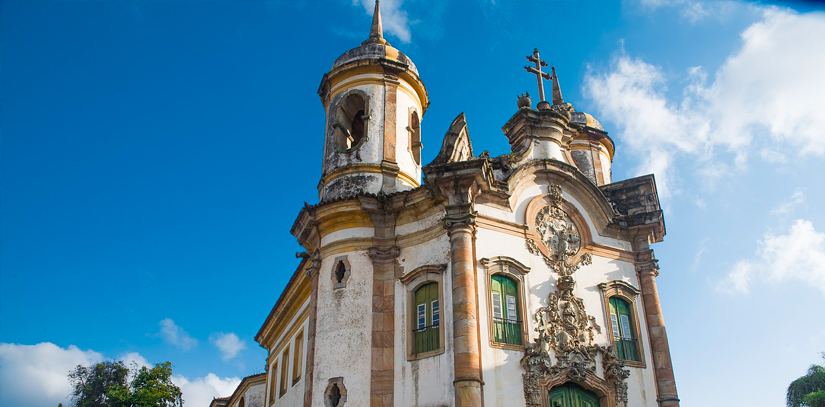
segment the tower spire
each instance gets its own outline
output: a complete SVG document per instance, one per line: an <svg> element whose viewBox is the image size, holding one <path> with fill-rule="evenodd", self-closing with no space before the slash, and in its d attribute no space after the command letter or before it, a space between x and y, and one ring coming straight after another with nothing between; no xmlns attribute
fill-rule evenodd
<svg viewBox="0 0 825 407"><path fill-rule="evenodd" d="M553 105L562 104L564 103L557 75L554 67L551 67L552 77L551 75L552 81L552 101Z"/></svg>
<svg viewBox="0 0 825 407"><path fill-rule="evenodd" d="M369 39L363 43L366 44L376 44L389 45L387 41L383 37L383 31L381 18L380 11L380 1L376 0L375 5Z"/></svg>

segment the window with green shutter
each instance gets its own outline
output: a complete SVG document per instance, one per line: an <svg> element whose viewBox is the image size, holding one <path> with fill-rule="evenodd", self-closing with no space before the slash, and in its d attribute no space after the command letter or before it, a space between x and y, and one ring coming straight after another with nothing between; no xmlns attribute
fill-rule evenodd
<svg viewBox="0 0 825 407"><path fill-rule="evenodd" d="M432 282L423 285L416 290L414 296L415 305L414 309L415 315L415 324L413 328L414 353L418 354L436 350L440 348L440 337L439 333L440 325L440 308L438 292L438 283Z"/></svg>
<svg viewBox="0 0 825 407"><path fill-rule="evenodd" d="M633 329L634 325L632 318L632 314L629 303L618 297L610 297L609 302L610 320L615 350L619 358L625 360L636 361L640 360L638 353L637 340L636 334Z"/></svg>
<svg viewBox="0 0 825 407"><path fill-rule="evenodd" d="M497 274L491 277L491 306L493 325L493 333L494 341L498 343L517 345L522 345L522 334L520 314L520 303L518 293L518 286L515 280L503 275Z"/></svg>

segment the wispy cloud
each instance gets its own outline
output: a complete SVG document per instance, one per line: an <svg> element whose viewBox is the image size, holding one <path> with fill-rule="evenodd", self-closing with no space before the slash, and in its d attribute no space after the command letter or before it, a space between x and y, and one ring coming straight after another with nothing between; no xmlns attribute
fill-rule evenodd
<svg viewBox="0 0 825 407"><path fill-rule="evenodd" d="M805 195L801 190L797 190L792 195L775 207L772 211L773 214L787 214L791 213L794 209L805 204Z"/></svg>
<svg viewBox="0 0 825 407"><path fill-rule="evenodd" d="M246 348L246 346L235 333L228 333L218 332L210 335L210 341L218 348L222 355L222 359L225 361L235 358L239 352Z"/></svg>
<svg viewBox="0 0 825 407"><path fill-rule="evenodd" d="M733 2L725 1L704 2L695 0L636 0L632 2L638 3L644 10L653 11L663 7L669 7L676 8L684 19L692 23L709 18L715 18L720 19L731 12Z"/></svg>
<svg viewBox="0 0 825 407"><path fill-rule="evenodd" d="M69 395L72 390L67 374L78 365L88 366L106 360L102 354L91 350L83 351L73 345L63 348L47 342L34 345L0 343L0 386L3 390L0 394L0 406L53 406L59 403L70 405ZM238 377L221 377L209 372L206 376L191 379L181 375L173 375L172 381L181 388L186 406L208 406L213 397L230 396L240 382ZM128 366L132 360L140 366L150 366L144 357L138 353L132 352L119 356Z"/></svg>
<svg viewBox="0 0 825 407"><path fill-rule="evenodd" d="M407 12L401 9L404 0L385 0L380 3L382 22L383 28L385 32L393 35L404 43L411 43L410 24L408 20ZM375 4L374 0L353 0L353 5L361 5L368 15L372 16Z"/></svg>
<svg viewBox="0 0 825 407"><path fill-rule="evenodd" d="M198 341L180 327L170 318L166 318L160 321L160 330L159 334L162 339L168 343L173 345L185 351L188 350L197 345Z"/></svg>
<svg viewBox="0 0 825 407"><path fill-rule="evenodd" d="M825 49L825 15L818 13L800 14L787 10L770 8L763 11L762 19L741 33L742 46L729 56L713 76L713 83L707 84L707 76L701 67L693 67L684 74L690 83L682 89L680 97L669 99L667 91L668 79L662 68L622 52L614 58L611 68L606 72L597 72L591 68L585 80L583 93L593 101L600 115L618 125L618 137L642 158L638 172L656 172L664 197L673 192L675 173L673 163L679 156L686 156L698 164L698 173L712 182L731 172L746 170L749 156L757 153L767 161L784 161L784 154L825 155L825 115L821 115L821 108L825 103ZM714 152L719 148L730 153L735 158L727 163Z"/></svg>
<svg viewBox="0 0 825 407"><path fill-rule="evenodd" d="M792 281L802 282L818 289L825 295L825 234L816 230L811 222L800 218L791 227L788 233L777 235L770 231L765 234L758 244L758 248L753 258L740 260L736 262L726 277L717 286L717 290L734 293L748 293L755 280L765 281L778 283Z"/></svg>

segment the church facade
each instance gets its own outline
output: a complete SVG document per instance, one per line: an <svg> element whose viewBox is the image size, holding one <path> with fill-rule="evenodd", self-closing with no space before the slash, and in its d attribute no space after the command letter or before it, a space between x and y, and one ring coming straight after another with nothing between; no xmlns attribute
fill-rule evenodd
<svg viewBox="0 0 825 407"><path fill-rule="evenodd" d="M254 407L357 407L428 406L485 407L679 406L662 311L655 282L660 270L650 245L664 239L665 227L653 175L618 181L610 179L614 144L597 120L564 102L556 75L543 72L538 50L528 57L539 82L539 100L535 107L529 95L520 96L515 113L502 128L512 152L496 158L474 149L463 113L451 123L435 160L423 166L420 122L429 104L427 91L412 60L384 40L377 1L369 39L339 57L317 89L327 115L318 204L301 208L291 231L306 251L299 254L301 262L254 339L268 351L265 374L244 381L232 397L215 399L212 406L253 407L246 394L254 394ZM552 82L551 101L544 101L543 79Z"/></svg>

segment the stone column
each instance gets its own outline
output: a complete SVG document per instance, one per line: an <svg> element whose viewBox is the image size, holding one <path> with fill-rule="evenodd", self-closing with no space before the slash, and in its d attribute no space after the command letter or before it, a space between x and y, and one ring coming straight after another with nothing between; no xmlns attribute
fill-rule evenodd
<svg viewBox="0 0 825 407"><path fill-rule="evenodd" d="M320 256L317 250L308 258L310 263L306 270L306 276L311 279L311 285L309 309L306 351L307 349L305 377L304 381L305 387L304 402L303 407L312 407L312 394L314 375L314 360L316 332L318 289L318 272L320 268Z"/></svg>
<svg viewBox="0 0 825 407"><path fill-rule="evenodd" d="M474 252L475 214L471 203L463 204L447 205L444 224L449 236L451 248L453 319L455 391L456 407L481 407L483 403L480 348L479 343L476 285L474 265Z"/></svg>
<svg viewBox="0 0 825 407"><path fill-rule="evenodd" d="M635 266L639 276L642 294L642 298L649 337L658 394L657 401L661 407L679 407L679 399L677 393L666 331L657 287L655 279L659 273L658 261L654 257L653 251L643 244L643 248L637 249Z"/></svg>

